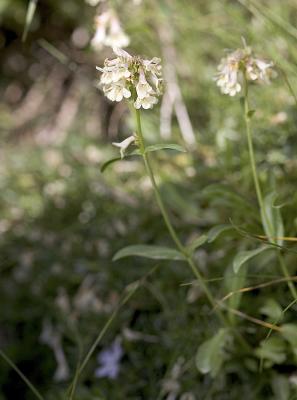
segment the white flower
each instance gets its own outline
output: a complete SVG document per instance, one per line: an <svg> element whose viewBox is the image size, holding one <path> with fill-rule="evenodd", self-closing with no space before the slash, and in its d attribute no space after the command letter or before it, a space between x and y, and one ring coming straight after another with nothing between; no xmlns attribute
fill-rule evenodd
<svg viewBox="0 0 297 400"><path fill-rule="evenodd" d="M108 85L104 87L104 92L106 96L109 100L119 102L123 100L123 98L127 98L131 97L131 93L130 90L125 87L125 82L123 81L119 81L112 84Z"/></svg>
<svg viewBox="0 0 297 400"><path fill-rule="evenodd" d="M130 145L132 143L135 141L135 137L134 136L130 136L123 141L119 143L114 142L113 145L119 148L120 148L120 152L121 158L124 158L125 154L125 153L127 149Z"/></svg>
<svg viewBox="0 0 297 400"><path fill-rule="evenodd" d="M139 80L136 86L136 91L139 99L145 99L143 98L150 96L148 95L154 91L147 81L144 73L143 69L140 69L139 78Z"/></svg>
<svg viewBox="0 0 297 400"><path fill-rule="evenodd" d="M110 21L110 29L109 33L106 37L105 44L106 46L122 48L122 47L126 47L129 45L130 41L129 37L123 31L119 21L118 18L113 17Z"/></svg>
<svg viewBox="0 0 297 400"><path fill-rule="evenodd" d="M121 47L126 47L129 45L130 41L129 37L124 33L117 15L112 9L108 9L108 10L99 15L95 17L95 25L96 29L95 34L91 42L92 47L96 50L100 50L103 46L116 47L123 48Z"/></svg>
<svg viewBox="0 0 297 400"><path fill-rule="evenodd" d="M273 75L273 63L271 62L267 62L261 59L255 58L254 57L248 65L247 64L246 72L249 79L254 80L258 80L261 82L266 83L270 83L270 79Z"/></svg>
<svg viewBox="0 0 297 400"><path fill-rule="evenodd" d="M137 109L140 109L141 107L145 109L150 109L158 102L157 98L151 95L148 95L147 97L141 98L138 97L134 103L134 107Z"/></svg>
<svg viewBox="0 0 297 400"><path fill-rule="evenodd" d="M124 98L133 98L135 108L141 108L148 109L158 102L158 97L161 93L162 73L162 68L160 64L160 59L154 58L150 60L142 59L139 57L134 57L122 49L114 48L114 52L118 57L111 60L105 60L103 68L96 67L102 73L100 81L100 85L105 95L112 101L120 101Z"/></svg>
<svg viewBox="0 0 297 400"><path fill-rule="evenodd" d="M217 84L220 88L222 93L234 96L241 91L242 85L240 83L244 75L247 80L258 81L264 83L270 83L270 77L273 76L273 63L262 60L253 56L252 51L250 47L245 46L244 49L238 49L222 59L218 67L218 72L215 78Z"/></svg>
<svg viewBox="0 0 297 400"><path fill-rule="evenodd" d="M227 57L222 59L218 67L218 73L215 79L217 83L220 88L222 93L232 96L236 95L241 90L241 86L238 81L240 62L243 57L242 50L238 50L231 54Z"/></svg>

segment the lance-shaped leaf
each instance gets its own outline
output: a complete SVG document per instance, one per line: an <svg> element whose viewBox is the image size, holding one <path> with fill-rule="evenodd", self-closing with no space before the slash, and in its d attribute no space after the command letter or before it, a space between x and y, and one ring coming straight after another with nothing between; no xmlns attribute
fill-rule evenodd
<svg viewBox="0 0 297 400"><path fill-rule="evenodd" d="M277 195L274 191L265 197L264 202L264 210L262 210L261 215L262 220L265 232L268 237L279 238L271 241L281 246L283 243L282 237L284 236L284 227L282 219L280 207L274 205Z"/></svg>
<svg viewBox="0 0 297 400"><path fill-rule="evenodd" d="M222 224L220 225L215 226L209 230L207 235L208 237L208 242L211 243L222 233L228 230L234 229L233 228L231 225L227 224Z"/></svg>
<svg viewBox="0 0 297 400"><path fill-rule="evenodd" d="M113 261L116 261L122 258L132 256L136 256L160 260L185 260L185 256L180 252L178 250L162 246L148 245L132 245L124 248L118 251L113 257Z"/></svg>
<svg viewBox="0 0 297 400"><path fill-rule="evenodd" d="M206 235L201 235L193 240L188 247L189 251L192 253L199 247L203 245L208 239L208 236Z"/></svg>
<svg viewBox="0 0 297 400"><path fill-rule="evenodd" d="M233 269L235 273L238 273L243 264L250 260L252 258L266 250L270 249L272 247L268 245L252 250L244 251L239 252L235 257L233 261Z"/></svg>
<svg viewBox="0 0 297 400"><path fill-rule="evenodd" d="M225 356L224 347L228 338L228 330L222 327L212 338L204 342L198 349L196 356L196 366L199 371L204 374L210 373L214 377L219 371L223 363Z"/></svg>
<svg viewBox="0 0 297 400"><path fill-rule="evenodd" d="M108 160L101 165L100 170L102 174L108 167L116 162L121 161L129 157L136 155L140 156L140 151L138 150L134 150L134 151L128 154L124 154L126 155L122 158L123 157L116 157L109 160Z"/></svg>
<svg viewBox="0 0 297 400"><path fill-rule="evenodd" d="M174 150L180 152L186 152L186 150L181 146L177 144L164 144L160 143L162 144L158 144L147 146L145 150L146 153L151 152L162 150Z"/></svg>

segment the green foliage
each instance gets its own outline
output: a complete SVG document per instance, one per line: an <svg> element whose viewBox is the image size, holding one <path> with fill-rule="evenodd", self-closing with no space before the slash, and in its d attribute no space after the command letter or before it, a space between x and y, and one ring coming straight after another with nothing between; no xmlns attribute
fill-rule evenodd
<svg viewBox="0 0 297 400"><path fill-rule="evenodd" d="M233 269L235 273L238 273L243 265L250 260L259 254L271 248L271 246L267 245L266 245L253 250L243 251L241 251L237 253L233 261Z"/></svg>
<svg viewBox="0 0 297 400"><path fill-rule="evenodd" d="M93 8L84 1L60 0L29 1L1 0L0 5L1 94L0 115L1 146L0 155L0 256L1 347L13 364L0 360L0 399L35 399L34 395L11 366L16 366L46 399L64 400L77 366L87 353L109 319L116 314L77 383L76 400L108 399L121 400L182 398L191 392L196 399L222 400L255 399L293 400L296 396L296 307L279 270L276 249L260 245L258 238L263 235L277 237L274 244L281 245L290 276L296 275L296 243L283 241L282 236L296 237L297 226L296 165L296 61L296 6L294 1L197 0L143 1L139 6L132 0L112 2L131 41L130 53L162 57L170 48L159 27L172 27L176 69L182 98L190 116L197 144L185 145L180 127L174 113L169 137L160 135L159 108L143 113L143 129L161 193L178 234L197 262L216 304L210 307L200 281L194 279L180 253L175 250L162 220L138 153L128 153L121 159L110 144L132 134L135 129L125 105L108 103L94 86L99 76L94 67L112 54L106 47L97 53L89 46L94 30L94 15L111 1L106 1ZM225 48L238 48L242 37L259 53L277 63L278 75L269 86L253 84L250 88L250 114L257 162L268 220L259 215L244 133L243 114L239 99L221 95L212 78ZM98 353L110 346L117 337L121 337L123 352L119 374L115 380L95 377ZM60 382L54 379L58 364L53 347L40 339L48 322L52 324L55 342L60 344L69 369L69 376ZM119 311L122 298L136 282L144 282ZM230 330L221 329L215 312L219 307L231 326ZM250 346L249 352L236 339L235 332L241 333ZM279 326L281 331L269 333L261 321ZM157 271L149 273L153 260L164 260ZM223 304L218 300L232 294ZM110 262L114 253L119 262ZM27 35L25 44L20 40Z"/></svg>
<svg viewBox="0 0 297 400"><path fill-rule="evenodd" d="M150 245L130 245L118 251L113 257L113 261L116 261L122 258L132 256L137 256L142 257L159 260L184 260L183 254L174 249L162 246Z"/></svg>
<svg viewBox="0 0 297 400"><path fill-rule="evenodd" d="M269 237L273 237L278 238L274 241L279 245L283 245L284 229L280 208L274 205L277 195L274 191L265 197L264 202L264 210L262 213L262 219L266 234Z"/></svg>
<svg viewBox="0 0 297 400"><path fill-rule="evenodd" d="M212 377L216 376L220 370L223 364L225 356L224 347L229 336L228 330L221 328L214 336L203 343L199 347L196 356L196 365L199 371L204 374L210 373Z"/></svg>

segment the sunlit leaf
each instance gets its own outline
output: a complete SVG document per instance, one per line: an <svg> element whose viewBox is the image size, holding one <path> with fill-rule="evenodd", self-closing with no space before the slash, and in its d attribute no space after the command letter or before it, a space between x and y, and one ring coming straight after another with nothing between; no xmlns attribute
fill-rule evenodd
<svg viewBox="0 0 297 400"><path fill-rule="evenodd" d="M202 343L198 349L196 356L196 366L199 371L204 374L210 373L214 377L220 370L224 360L225 356L224 347L228 338L228 330L222 327L212 338Z"/></svg>
<svg viewBox="0 0 297 400"><path fill-rule="evenodd" d="M161 246L149 245L132 245L124 248L120 250L114 255L113 260L114 261L118 260L125 257L134 256L144 257L146 258L164 260L184 260L185 258L183 254L176 250L171 248Z"/></svg>
<svg viewBox="0 0 297 400"><path fill-rule="evenodd" d="M29 30L35 13L38 0L30 0L28 6L26 15L26 19L23 33L22 37L22 41L25 42Z"/></svg>
<svg viewBox="0 0 297 400"><path fill-rule="evenodd" d="M272 247L268 245L252 250L238 252L233 261L233 269L235 273L239 273L238 272L242 266L244 264L252 258L266 250L270 249Z"/></svg>

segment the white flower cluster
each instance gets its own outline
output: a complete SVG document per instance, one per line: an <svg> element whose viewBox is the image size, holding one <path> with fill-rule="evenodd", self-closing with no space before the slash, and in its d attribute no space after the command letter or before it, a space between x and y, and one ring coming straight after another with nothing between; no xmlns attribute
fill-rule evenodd
<svg viewBox="0 0 297 400"><path fill-rule="evenodd" d="M243 73L247 80L256 81L263 83L270 83L270 79L275 73L272 68L274 63L270 62L267 62L262 59L254 57L250 48L246 47L243 49L238 49L222 59L218 67L218 72L214 79L220 88L222 93L234 96L241 91L242 86L240 82Z"/></svg>
<svg viewBox="0 0 297 400"><path fill-rule="evenodd" d="M106 59L103 68L96 67L102 74L100 84L106 97L112 101L120 101L124 98L128 98L132 97L134 101L134 107L137 109L141 108L148 109L152 108L158 101L157 97L161 94L162 80L162 67L160 64L160 59L155 57L150 60L142 59L139 57L134 57L125 51L120 49L115 48L114 51L117 56L114 60Z"/></svg>
<svg viewBox="0 0 297 400"><path fill-rule="evenodd" d="M95 34L91 42L92 47L96 50L100 50L103 46L112 47L123 48L128 46L130 42L129 38L122 29L119 19L114 10L108 8L108 10L95 17L95 25L96 29Z"/></svg>

